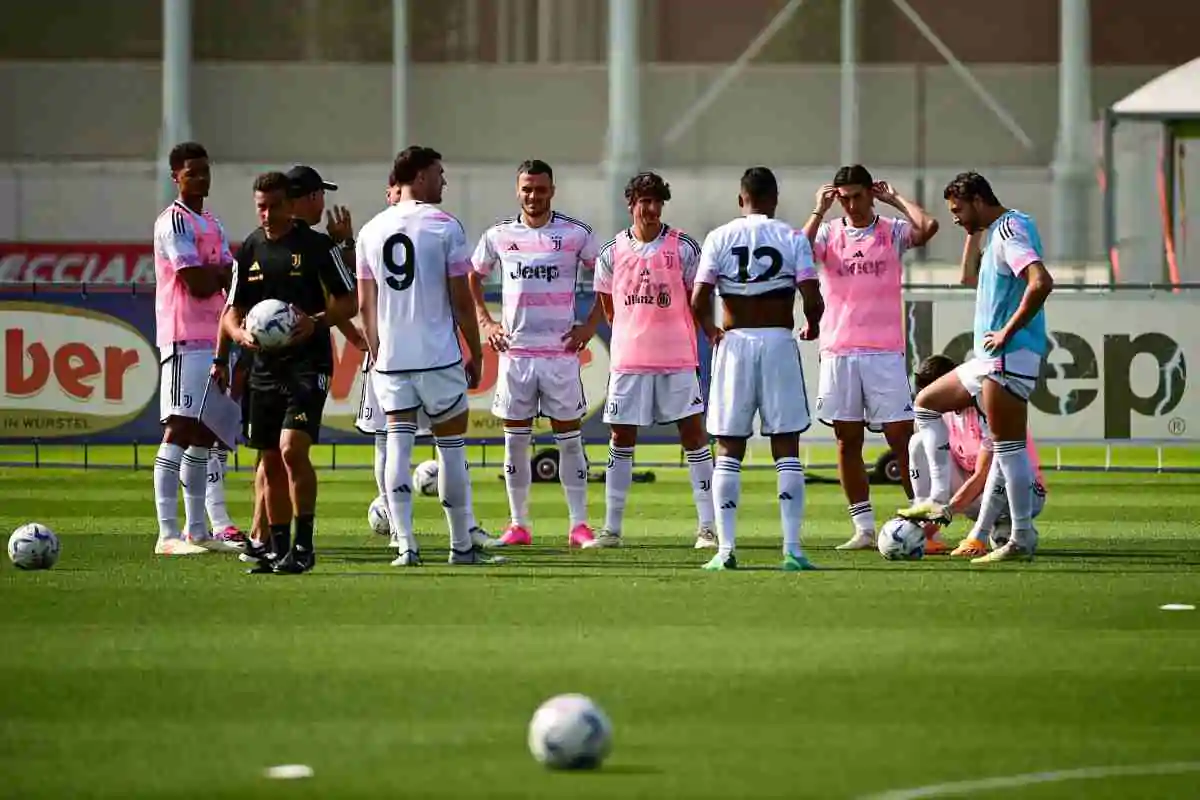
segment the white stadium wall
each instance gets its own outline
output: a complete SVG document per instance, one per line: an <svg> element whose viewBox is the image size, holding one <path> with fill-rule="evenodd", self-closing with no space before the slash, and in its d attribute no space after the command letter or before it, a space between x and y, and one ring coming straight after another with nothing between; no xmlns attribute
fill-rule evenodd
<svg viewBox="0 0 1200 800"><path fill-rule="evenodd" d="M7 62L0 65L0 106L6 113L0 132L0 240L124 241L146 238L155 210L153 163L160 129L161 75L155 62ZM446 155L451 181L445 205L463 218L472 234L511 208L511 168L524 157L542 157L560 169L560 206L606 231L611 227L600 168L607 125L607 79L604 65L539 67L529 66L413 65L410 94L410 140L436 146ZM391 148L390 71L386 66L347 64L197 64L194 71L192 134L208 146L218 167L212 204L236 237L254 225L248 196L251 176L265 167L310 162L344 184L337 201L349 205L359 222L379 207ZM740 168L760 162L778 169L784 184L784 214L798 220L808 211L813 193L838 164L838 68L829 66L764 66L747 69L687 134L669 151L658 146L664 133L723 67L652 65L644 68L643 119L646 165L662 170L676 190L670 217L698 235L736 212L732 200ZM1057 78L1054 66L976 66L971 69L1034 139L1035 147L1026 151L1000 124L946 66L925 66L926 100L918 109L917 66L861 68L861 161L911 194L921 157L927 166L926 202L940 213L940 188L957 170L976 167L992 179L1003 202L1033 213L1048 229L1050 170L1057 120ZM1119 97L1162 70L1157 67L1097 68L1093 81L1098 105ZM948 230L930 247L930 259L955 262L960 252L956 234ZM1091 249L1098 260L1102 253L1099 197L1092 197Z"/></svg>

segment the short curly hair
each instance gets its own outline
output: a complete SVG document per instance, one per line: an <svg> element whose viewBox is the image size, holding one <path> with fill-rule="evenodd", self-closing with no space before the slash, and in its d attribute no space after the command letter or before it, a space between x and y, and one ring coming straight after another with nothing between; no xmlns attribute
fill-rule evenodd
<svg viewBox="0 0 1200 800"><path fill-rule="evenodd" d="M642 197L649 197L665 203L672 199L669 184L657 173L647 171L639 173L630 179L625 188L624 195L626 202L631 205L638 199Z"/></svg>

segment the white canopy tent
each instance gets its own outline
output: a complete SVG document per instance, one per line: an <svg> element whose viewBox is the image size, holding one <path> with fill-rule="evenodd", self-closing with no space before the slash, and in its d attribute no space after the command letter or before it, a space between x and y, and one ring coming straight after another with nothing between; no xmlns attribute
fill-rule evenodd
<svg viewBox="0 0 1200 800"><path fill-rule="evenodd" d="M1188 260L1187 231L1200 225L1200 215L1187 208L1185 187L1200 178L1197 166L1186 159L1187 143L1200 138L1200 57L1161 75L1106 109L1103 132L1105 239L1115 283L1172 283L1200 282L1200 250Z"/></svg>

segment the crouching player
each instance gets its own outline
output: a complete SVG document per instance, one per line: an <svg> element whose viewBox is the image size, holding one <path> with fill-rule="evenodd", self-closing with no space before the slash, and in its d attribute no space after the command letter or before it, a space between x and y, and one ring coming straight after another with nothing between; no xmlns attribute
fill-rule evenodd
<svg viewBox="0 0 1200 800"><path fill-rule="evenodd" d="M953 557L978 557L988 553L989 538L995 541L1007 540L1010 523L1007 494L1003 483L997 486L993 503L984 503L984 491L994 455L991 436L980 412L972 405L962 412L950 412L943 415L950 434L951 474L949 509L952 516L961 514L974 521L972 531L949 553ZM922 431L918 432L909 442L910 474L916 504L929 502L933 489ZM956 362L944 355L936 355L922 361L915 376L916 388L918 392L958 366ZM1033 468L1032 517L1037 518L1044 506L1047 494L1032 436L1027 435L1027 448ZM940 554L950 548L941 540L936 524L929 522L929 540L926 546L926 554Z"/></svg>

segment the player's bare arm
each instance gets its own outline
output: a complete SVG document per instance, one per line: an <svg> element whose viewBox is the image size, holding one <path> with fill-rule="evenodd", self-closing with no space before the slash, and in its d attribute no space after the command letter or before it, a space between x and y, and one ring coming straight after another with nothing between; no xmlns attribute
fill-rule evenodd
<svg viewBox="0 0 1200 800"><path fill-rule="evenodd" d="M469 388L474 389L479 385L482 371L482 347L480 339L480 329L476 313L478 306L475 297L474 283L477 276L474 272L468 275L449 277L448 282L451 304L457 324L467 345L470 357L469 362L464 365Z"/></svg>
<svg viewBox="0 0 1200 800"><path fill-rule="evenodd" d="M1041 261L1036 261L1026 266L1019 275L1025 280L1027 285L1017 310L1000 331L987 333L984 337L984 344L994 352L999 351L1012 337L1015 333L1027 325L1042 308L1053 290L1053 280L1049 272Z"/></svg>
<svg viewBox="0 0 1200 800"><path fill-rule="evenodd" d="M983 493L993 457L992 451L982 446L978 454L973 474L965 481L949 500L950 509L957 514L962 513Z"/></svg>
<svg viewBox="0 0 1200 800"><path fill-rule="evenodd" d="M377 318L377 294L378 288L374 278L359 278L358 285L359 308L363 333L367 350L373 360L377 358L379 349Z"/></svg>
<svg viewBox="0 0 1200 800"><path fill-rule="evenodd" d="M468 277L469 291L474 310L473 314L479 333L496 352L505 352L508 348L508 340L502 326L495 321L487 307L484 286L484 276L472 271Z"/></svg>
<svg viewBox="0 0 1200 800"><path fill-rule="evenodd" d="M802 230L811 244L815 245L817 235L824 216L830 209L837 196L837 189L831 184L824 184L817 191L814 203L814 209L806 220Z"/></svg>
<svg viewBox="0 0 1200 800"><path fill-rule="evenodd" d="M594 336L601 320L606 312L597 296L585 321L581 323L577 323L562 337L569 351L576 352L582 351Z"/></svg>
<svg viewBox="0 0 1200 800"><path fill-rule="evenodd" d="M973 288L977 286L982 257L981 243L986 231L969 232L965 240L961 264L960 281L961 285Z"/></svg>
<svg viewBox="0 0 1200 800"><path fill-rule="evenodd" d="M201 299L206 299L225 289L228 285L225 269L217 269L206 265L179 269L176 274L183 282L192 296Z"/></svg>
<svg viewBox="0 0 1200 800"><path fill-rule="evenodd" d="M596 299L603 311L606 320L611 327L614 317L614 311L612 295L609 293L595 292Z"/></svg>
<svg viewBox="0 0 1200 800"><path fill-rule="evenodd" d="M723 336L725 330L716 324L713 299L714 293L714 284L698 281L694 286L691 303L692 312L703 333L712 346L716 346Z"/></svg>
<svg viewBox="0 0 1200 800"><path fill-rule="evenodd" d="M820 334L820 322L825 309L824 301L821 294L818 280L804 280L797 285L801 296L803 312L805 316L805 324L798 335L802 340L811 341L818 339Z"/></svg>
<svg viewBox="0 0 1200 800"><path fill-rule="evenodd" d="M936 234L939 228L938 222L930 215L916 202L906 198L892 188L890 184L885 181L875 182L872 188L872 192L878 200L894 207L909 220L912 226L910 244L915 247L923 246Z"/></svg>

